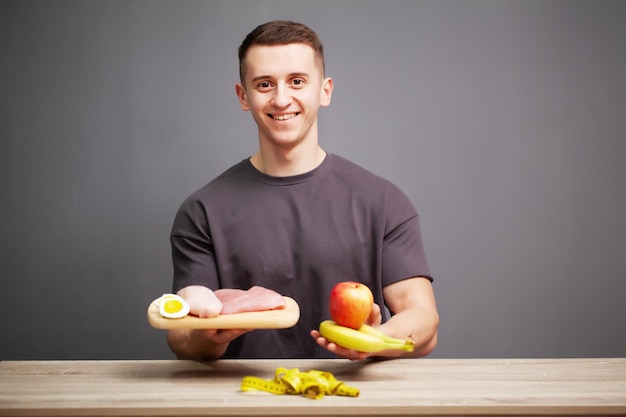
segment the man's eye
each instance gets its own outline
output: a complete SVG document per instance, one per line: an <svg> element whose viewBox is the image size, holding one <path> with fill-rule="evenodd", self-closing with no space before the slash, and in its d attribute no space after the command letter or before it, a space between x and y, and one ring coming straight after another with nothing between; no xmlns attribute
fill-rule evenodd
<svg viewBox="0 0 626 417"><path fill-rule="evenodd" d="M306 82L302 79L295 79L291 82L296 86L303 86L305 83Z"/></svg>
<svg viewBox="0 0 626 417"><path fill-rule="evenodd" d="M268 82L261 82L258 84L258 88L265 89L267 89L271 87L270 83Z"/></svg>

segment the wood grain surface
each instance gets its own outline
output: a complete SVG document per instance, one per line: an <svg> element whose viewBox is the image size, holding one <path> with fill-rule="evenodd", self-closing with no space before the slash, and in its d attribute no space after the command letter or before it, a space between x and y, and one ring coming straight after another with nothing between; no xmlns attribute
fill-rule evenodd
<svg viewBox="0 0 626 417"><path fill-rule="evenodd" d="M384 361L352 362L345 360L226 360L211 362L177 361L118 361L0 362L0 416L251 416L414 416L507 415L626 415L626 358L608 358L604 359L401 359ZM277 367L297 368L303 371L317 369L332 372L336 378L359 389L361 394L357 398L330 396L315 400L295 395L275 395L260 391L242 392L240 388L242 377L249 375L271 380Z"/></svg>

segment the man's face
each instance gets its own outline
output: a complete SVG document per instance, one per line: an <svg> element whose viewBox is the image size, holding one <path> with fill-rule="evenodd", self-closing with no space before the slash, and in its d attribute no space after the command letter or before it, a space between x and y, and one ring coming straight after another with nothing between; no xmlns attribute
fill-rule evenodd
<svg viewBox="0 0 626 417"><path fill-rule="evenodd" d="M263 144L285 148L292 148L306 140L317 140L317 118L319 106L329 106L332 90L332 80L328 78L324 79L321 66L316 62L314 51L309 45L295 44L272 46L253 46L248 52L246 59L245 85L237 84L236 90L243 110L250 111L258 126L260 139Z"/></svg>

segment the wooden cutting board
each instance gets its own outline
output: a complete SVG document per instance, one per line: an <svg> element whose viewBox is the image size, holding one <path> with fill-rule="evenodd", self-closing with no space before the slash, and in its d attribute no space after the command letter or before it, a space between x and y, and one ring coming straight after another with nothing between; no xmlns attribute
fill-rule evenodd
<svg viewBox="0 0 626 417"><path fill-rule="evenodd" d="M294 326L299 319L300 313L299 307L295 300L289 297L284 296L286 307L282 309L254 312L246 312L235 314L230 314L222 315L212 318L201 318L191 315L178 319L172 319L161 316L155 299L149 306L147 313L148 320L151 326L158 329L179 329L183 328L196 329L279 329L288 328Z"/></svg>

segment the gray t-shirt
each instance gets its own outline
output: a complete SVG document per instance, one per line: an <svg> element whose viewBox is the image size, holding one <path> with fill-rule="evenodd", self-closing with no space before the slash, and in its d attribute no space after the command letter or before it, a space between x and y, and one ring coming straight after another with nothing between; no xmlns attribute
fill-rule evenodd
<svg viewBox="0 0 626 417"><path fill-rule="evenodd" d="M228 288L247 289L257 284L296 299L301 311L300 321L293 328L276 330L257 330L246 334L231 343L224 357L245 358L325 358L334 356L318 346L310 336L310 330L317 329L321 321L329 318L328 299L332 287L339 281L357 281L365 283L372 291L377 304L384 306L382 288L391 283L414 276L431 277L424 251L417 212L408 198L396 186L337 155L328 154L322 164L308 173L287 177L272 177L259 172L247 159L235 165L186 199L177 213L171 235L174 270L173 292L190 285L203 285L211 289Z"/></svg>

